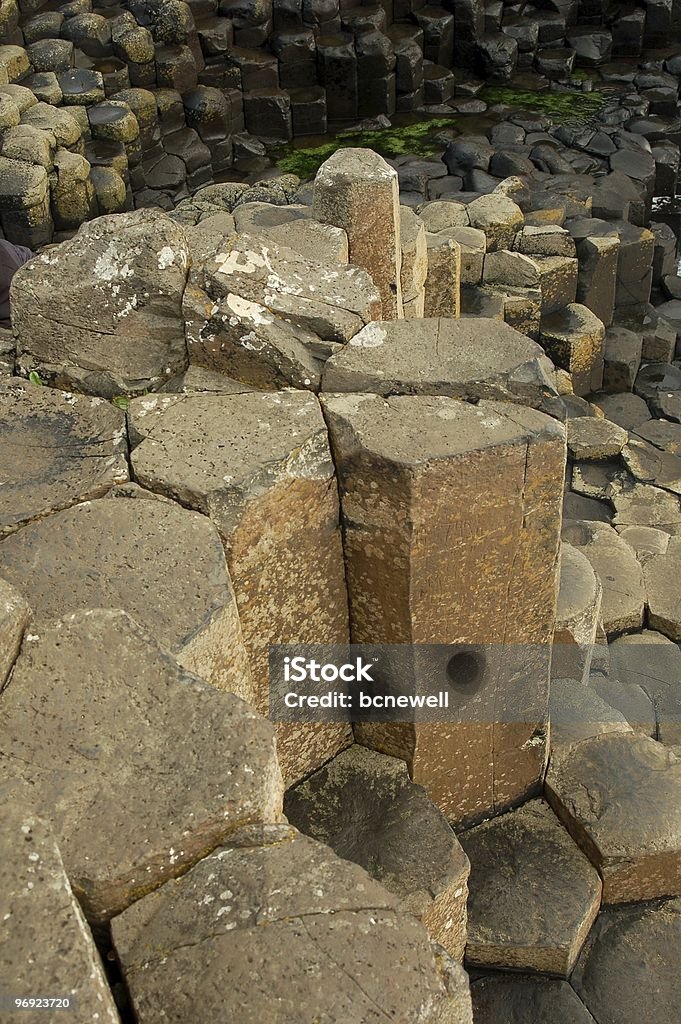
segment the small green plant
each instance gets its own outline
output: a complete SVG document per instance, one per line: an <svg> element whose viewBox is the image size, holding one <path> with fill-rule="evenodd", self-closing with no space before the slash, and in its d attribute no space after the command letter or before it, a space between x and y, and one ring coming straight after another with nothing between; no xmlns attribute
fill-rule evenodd
<svg viewBox="0 0 681 1024"><path fill-rule="evenodd" d="M122 395L117 395L112 398L112 404L121 410L126 411L129 407L130 402L130 398L126 396Z"/></svg>
<svg viewBox="0 0 681 1024"><path fill-rule="evenodd" d="M37 371L33 370L28 373L28 380L33 384L37 386L44 386L44 382Z"/></svg>

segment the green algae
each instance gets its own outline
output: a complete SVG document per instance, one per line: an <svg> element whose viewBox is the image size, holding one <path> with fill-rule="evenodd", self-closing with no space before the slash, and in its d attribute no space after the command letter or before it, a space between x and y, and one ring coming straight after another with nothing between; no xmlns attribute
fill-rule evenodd
<svg viewBox="0 0 681 1024"><path fill-rule="evenodd" d="M384 156L393 158L400 155L406 155L427 157L441 150L443 145L436 137L443 129L455 127L457 120L453 114L451 118L432 118L402 126L354 132L343 132L321 145L305 148L290 146L278 153L276 163L280 172L297 174L303 180L313 177L323 162L340 148L370 148Z"/></svg>
<svg viewBox="0 0 681 1024"><path fill-rule="evenodd" d="M566 92L524 90L501 86L489 86L482 90L480 96L488 105L503 104L519 110L541 113L562 124L580 125L585 124L594 119L607 101L606 97L598 92L564 91Z"/></svg>

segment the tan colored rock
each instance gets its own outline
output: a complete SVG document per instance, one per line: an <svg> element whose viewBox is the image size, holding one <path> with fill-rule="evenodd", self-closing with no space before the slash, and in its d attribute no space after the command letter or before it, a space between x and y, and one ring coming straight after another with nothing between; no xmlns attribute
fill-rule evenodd
<svg viewBox="0 0 681 1024"><path fill-rule="evenodd" d="M655 738L669 746L681 744L681 689L678 684L681 677L681 652L677 644L665 636L651 629L618 638L610 647L611 674L624 686L640 686L651 700L655 713Z"/></svg>
<svg viewBox="0 0 681 1024"><path fill-rule="evenodd" d="M600 460L618 456L628 441L628 433L620 427L606 419L589 416L571 417L567 424L568 451L575 459L594 460Z"/></svg>
<svg viewBox="0 0 681 1024"><path fill-rule="evenodd" d="M651 629L658 630L674 641L681 641L681 590L680 585L681 563L681 537L675 536L670 538L668 546L664 553L649 555L643 562L643 572L649 609L648 620Z"/></svg>
<svg viewBox="0 0 681 1024"><path fill-rule="evenodd" d="M31 617L31 612L23 596L5 580L0 578L0 691L5 684L18 655L26 627Z"/></svg>
<svg viewBox="0 0 681 1024"><path fill-rule="evenodd" d="M425 294L424 311L426 317L441 317L458 318L460 313L461 255L461 248L457 242L446 234L426 234L427 249L428 272L425 284Z"/></svg>
<svg viewBox="0 0 681 1024"><path fill-rule="evenodd" d="M561 545L559 594L553 640L552 673L554 678L573 678L587 681L601 613L602 586L590 562L582 552L564 541Z"/></svg>
<svg viewBox="0 0 681 1024"><path fill-rule="evenodd" d="M568 976L600 907L601 882L597 872L567 834L549 807L540 800L535 800L459 835L471 863L467 960L470 965L537 971Z"/></svg>
<svg viewBox="0 0 681 1024"><path fill-rule="evenodd" d="M462 821L499 809L531 790L542 773L545 754L544 716L546 711L548 668L533 645L546 645L554 632L559 524L564 452L564 434L560 424L533 410L484 401L475 406L445 398L340 395L323 397L340 484L353 641L358 642L490 645L474 656L476 700L467 711L469 691L453 687L466 715L475 707L474 723L356 726L357 736L365 744L408 761L413 781L421 783L450 821Z"/></svg>
<svg viewBox="0 0 681 1024"><path fill-rule="evenodd" d="M425 225L410 207L400 206L401 272L401 284L403 304L411 303L420 296L423 292L428 272L428 257Z"/></svg>
<svg viewBox="0 0 681 1024"><path fill-rule="evenodd" d="M196 865L189 873L137 903L113 922L114 944L140 1024L150 1024L160 1016L166 1021L235 1019L251 1024L275 1017L280 1024L322 1020L331 1024L378 1019L377 1015L408 1024L472 1024L467 977L458 964L432 948L420 923L400 909L396 899L359 867L337 857L328 847L300 835L294 828L283 826L249 829Z"/></svg>
<svg viewBox="0 0 681 1024"><path fill-rule="evenodd" d="M435 233L452 228L466 227L470 224L466 206L460 202L445 200L436 200L425 204L419 208L419 216L423 222L427 231Z"/></svg>
<svg viewBox="0 0 681 1024"><path fill-rule="evenodd" d="M346 265L349 260L347 233L342 229L329 224L321 224L313 219L310 207L293 204L285 206L276 206L270 203L256 202L242 204L234 210L234 224L238 233L260 234L280 245L294 250L307 258L324 263Z"/></svg>
<svg viewBox="0 0 681 1024"><path fill-rule="evenodd" d="M102 922L187 868L243 825L277 820L281 810L282 784L272 727L233 694L221 692L184 670L122 611L99 610L79 613L42 630L27 644L0 699L4 772L11 794L30 784L32 804L55 834L73 890L91 922Z"/></svg>
<svg viewBox="0 0 681 1024"><path fill-rule="evenodd" d="M218 533L207 519L170 502L132 500L121 497L87 502L28 526L0 543L0 575L23 593L34 613L34 628L38 631L47 623L75 611L99 608L124 609L186 668L220 689L231 691L252 702L255 696L243 643L235 599Z"/></svg>
<svg viewBox="0 0 681 1024"><path fill-rule="evenodd" d="M0 913L3 923L3 934L0 940L0 970L7 984L11 982L11 993L4 994L4 1013L9 1018L17 1016L28 1024L38 1024L59 1011L44 1009L14 1009L13 999L34 999L39 996L69 1000L63 1015L75 1012L80 1020L96 1021L100 1024L119 1024L119 1016L103 970L98 952L79 905L71 890L55 840L46 825L25 805L3 806L3 824L0 833ZM31 794L28 787L23 797Z"/></svg>
<svg viewBox="0 0 681 1024"><path fill-rule="evenodd" d="M602 322L585 306L575 303L571 303L562 309L542 318L540 341L547 353L557 366L570 372L573 378L574 394L584 395L598 389L601 385L603 368L603 347L605 328Z"/></svg>
<svg viewBox="0 0 681 1024"><path fill-rule="evenodd" d="M667 551L670 540L670 534L653 527L639 526L627 526L618 529L618 533L635 551L640 561L644 560L648 554L663 554Z"/></svg>
<svg viewBox="0 0 681 1024"><path fill-rule="evenodd" d="M135 478L145 487L173 498L211 518L222 536L255 686L255 705L262 714L268 711L268 645L280 643L343 643L348 641L348 618L336 483L324 420L317 399L308 392L290 391L276 394L192 395L167 407L151 405L144 420L137 416L138 429L146 431L146 438L132 453ZM346 724L278 726L279 753L285 778L289 784L308 774L350 743L352 733ZM142 405L147 399L138 399L132 405Z"/></svg>
<svg viewBox="0 0 681 1024"><path fill-rule="evenodd" d="M546 779L546 797L573 837L599 871L604 882L603 903L615 903L650 899L681 893L681 760L654 740L636 733L614 733L579 742L566 757L550 763Z"/></svg>
<svg viewBox="0 0 681 1024"><path fill-rule="evenodd" d="M15 378L0 382L0 538L29 522L86 499L99 497L115 484L128 479L127 450L124 413L103 400L69 394Z"/></svg>
<svg viewBox="0 0 681 1024"><path fill-rule="evenodd" d="M608 524L592 521L568 521L563 531L563 539L576 548L589 560L602 586L601 616L605 632L610 635L642 627L646 599L641 567L631 547Z"/></svg>
<svg viewBox="0 0 681 1024"><path fill-rule="evenodd" d="M681 501L677 495L655 486L636 482L632 484L625 481L624 483L613 487L609 497L615 509L613 520L615 526L645 525L659 528L673 534L681 531Z"/></svg>
<svg viewBox="0 0 681 1024"><path fill-rule="evenodd" d="M470 865L446 819L428 798L423 788L411 782L405 762L354 744L289 792L284 806L287 820L307 835L330 846L339 856L358 864L399 898L402 907L420 919L432 937L457 959L462 959L466 942L466 918L467 882Z"/></svg>
<svg viewBox="0 0 681 1024"><path fill-rule="evenodd" d="M518 231L523 227L524 217L520 207L507 196L500 193L493 193L488 195L484 195L467 205L467 209L470 226L484 231L487 238L487 248L489 252L502 249L511 249Z"/></svg>
<svg viewBox="0 0 681 1024"><path fill-rule="evenodd" d="M624 447L622 453L623 460L630 474L637 480L644 483L650 483L665 490L670 490L673 494L681 495L681 456L664 451L644 440L633 436Z"/></svg>
<svg viewBox="0 0 681 1024"><path fill-rule="evenodd" d="M348 237L350 263L367 271L377 286L381 297L382 319L397 319L402 317L400 215L398 175L382 157L370 150L348 148L337 150L319 169L314 181L313 210L315 218L322 223L331 224L344 229Z"/></svg>

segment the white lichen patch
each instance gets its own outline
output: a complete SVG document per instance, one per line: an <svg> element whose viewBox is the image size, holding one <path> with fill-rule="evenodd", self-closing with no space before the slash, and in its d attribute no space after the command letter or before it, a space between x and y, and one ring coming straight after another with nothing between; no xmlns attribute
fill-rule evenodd
<svg viewBox="0 0 681 1024"><path fill-rule="evenodd" d="M250 320L257 326L265 326L271 324L273 320L272 316L267 312L266 308L258 304L233 293L229 293L225 301L228 308L239 318Z"/></svg>
<svg viewBox="0 0 681 1024"><path fill-rule="evenodd" d="M353 347L370 348L378 347L384 344L387 338L387 330L373 321L356 334L351 340L349 344Z"/></svg>
<svg viewBox="0 0 681 1024"><path fill-rule="evenodd" d="M94 265L94 275L97 280L107 283L120 279L124 280L132 276L134 271L118 250L114 242L109 242L105 251L98 256Z"/></svg>

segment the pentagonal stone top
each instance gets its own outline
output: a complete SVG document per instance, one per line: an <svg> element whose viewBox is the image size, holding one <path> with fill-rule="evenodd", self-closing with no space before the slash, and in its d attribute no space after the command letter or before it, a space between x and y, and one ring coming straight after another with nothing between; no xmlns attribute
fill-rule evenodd
<svg viewBox="0 0 681 1024"><path fill-rule="evenodd" d="M398 910L395 899L358 866L339 859L327 846L304 837L288 826L251 829L197 864L188 874L134 905L113 922L114 944L141 1024L150 1024L162 1010L165 1020L239 1020L240 1024L254 1024L271 1019L274 1006L279 1021L367 1021L382 1018L413 1024L433 1020L471 1020L454 1012L468 1000L464 973L450 968L445 957L438 965L424 930L414 917Z"/></svg>
<svg viewBox="0 0 681 1024"><path fill-rule="evenodd" d="M422 466L431 460L452 458L478 450L506 445L522 444L539 438L560 441L564 438L562 425L534 409L520 408L504 403L482 401L476 406L444 397L402 396L384 398L371 394L340 394L324 396L323 403L333 425L334 446L342 447L346 456L353 449L365 449L385 459L409 467Z"/></svg>
<svg viewBox="0 0 681 1024"><path fill-rule="evenodd" d="M466 399L503 399L539 407L549 398L556 396L552 364L538 345L503 322L485 319L464 319L430 318L417 321L389 321L373 322L362 329L342 350L326 361L323 377L323 390L329 392L368 391L384 395L401 394L445 395Z"/></svg>
<svg viewBox="0 0 681 1024"><path fill-rule="evenodd" d="M601 883L597 872L578 848L547 805L536 800L461 834L461 843L471 862L467 957L471 963L493 967L526 969L568 975L600 906Z"/></svg>
<svg viewBox="0 0 681 1024"><path fill-rule="evenodd" d="M661 744L637 733L611 733L583 741L564 757L550 764L546 779L547 798L575 838L598 868L604 881L603 901L607 903L649 899L681 893L681 761Z"/></svg>
<svg viewBox="0 0 681 1024"><path fill-rule="evenodd" d="M308 392L289 391L278 393L257 393L187 396L168 405L166 399L141 398L132 403L131 417L139 434L146 432L146 437L132 455L135 476L140 483L210 514L224 533L237 518L241 507L285 479L331 480L334 472L328 445L326 426L317 399Z"/></svg>
<svg viewBox="0 0 681 1024"><path fill-rule="evenodd" d="M46 520L31 524L0 543L0 575L24 594L34 613L34 626L38 632L45 624L75 611L97 608L123 608L186 666L214 684L250 698L234 598L221 543L215 527L205 517L162 500L138 500L130 498L106 498L67 509Z"/></svg>
<svg viewBox="0 0 681 1024"><path fill-rule="evenodd" d="M70 888L56 843L47 826L35 816L22 799L19 804L3 807L3 828L0 834L0 915L3 921L2 963L4 976L12 981L13 997L35 998L39 991L69 998L77 1008L79 1017L107 1024L119 1024L120 1019L104 974L98 952L81 910ZM40 1011L24 1011L26 1018L35 1020ZM15 1016L8 1005L7 1016ZM30 789L21 796L30 798Z"/></svg>
<svg viewBox="0 0 681 1024"><path fill-rule="evenodd" d="M0 536L11 532L26 523L86 499L99 497L115 484L128 479L125 417L121 411L105 401L54 390L17 379L11 379L0 384Z"/></svg>
<svg viewBox="0 0 681 1024"><path fill-rule="evenodd" d="M236 696L221 692L185 671L122 611L99 610L80 613L31 635L0 698L3 768L10 792L30 783L33 806L54 831L73 890L92 921L107 919L153 888L178 874L243 824L275 820L281 809L282 787L272 727Z"/></svg>
<svg viewBox="0 0 681 1024"><path fill-rule="evenodd" d="M679 964L681 960L681 900L673 899L662 903L625 906L604 911L594 926L573 974L571 982L598 1024L638 1024L642 1021L663 1022L678 1020L679 1008Z"/></svg>

